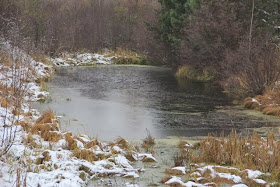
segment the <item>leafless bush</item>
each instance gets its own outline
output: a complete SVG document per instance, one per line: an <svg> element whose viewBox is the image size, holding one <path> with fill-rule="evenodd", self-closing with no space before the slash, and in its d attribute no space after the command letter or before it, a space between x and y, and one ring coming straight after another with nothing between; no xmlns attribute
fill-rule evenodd
<svg viewBox="0 0 280 187"><path fill-rule="evenodd" d="M228 89L234 88L238 90L242 90L247 93L256 95L263 94L266 88L274 84L280 77L280 51L279 46L271 41L268 35L261 35L252 39L252 46L250 51L249 49L247 40L242 41L238 49L234 51L227 52L225 62L223 63L223 67L225 72L226 78L224 84Z"/></svg>
<svg viewBox="0 0 280 187"><path fill-rule="evenodd" d="M244 34L245 33L244 20L239 18L239 14L246 12L243 4L239 2L235 2L228 6L229 2L227 1L214 0L210 3L207 1L203 2L200 9L194 12L193 16L189 17L186 21L185 27L183 28L182 39L183 39L180 48L180 54L181 62L199 69L212 68L216 69L220 74L221 64L224 60L224 54L226 50L234 50L238 47L238 43Z"/></svg>
<svg viewBox="0 0 280 187"><path fill-rule="evenodd" d="M28 89L29 87L28 82L30 82L32 77L32 69L30 65L31 59L22 51L6 43L5 50L3 47L1 50L0 65L0 73L3 77L0 82L1 102L1 113L0 130L1 134L0 141L0 157L8 152L15 140L17 131L18 129L18 125L21 119L22 106L24 99L28 94Z"/></svg>
<svg viewBox="0 0 280 187"><path fill-rule="evenodd" d="M55 1L51 0L38 1L30 0L20 1L8 0L0 1L0 28L6 36L7 34L6 23L12 21L19 25L19 27L24 36L30 40L35 47L52 55L56 55L63 51L92 50L96 51L105 48L128 47L134 50L138 50L145 51L147 48L154 49L150 47L151 41L149 37L150 34L145 26L145 22L152 18L155 14L154 9L160 4L155 0L89 0L66 0L59 0Z"/></svg>

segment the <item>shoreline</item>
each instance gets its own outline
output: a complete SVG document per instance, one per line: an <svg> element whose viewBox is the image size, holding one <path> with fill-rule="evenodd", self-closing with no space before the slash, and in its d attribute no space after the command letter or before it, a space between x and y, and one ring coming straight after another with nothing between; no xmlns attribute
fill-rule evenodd
<svg viewBox="0 0 280 187"><path fill-rule="evenodd" d="M110 184L111 179L120 180L122 185L127 186L134 186L150 184L162 185L161 181L166 175L167 170L174 165L174 155L179 154L180 150L178 145L185 137L172 137L161 139L155 139L156 145L150 149L139 148L141 140L131 143L127 142L125 139L119 138L110 142L101 142L97 139L91 138L86 135L75 136L70 131L63 131L59 128L57 118L49 110L49 113L42 113L41 117L36 113L37 117L24 125L18 126L16 132L16 139L12 147L0 163L2 169L1 172L3 177L0 181L4 186L8 186L15 181L33 186L40 185L45 186L54 184L85 186L88 184L94 184L99 185L103 183ZM36 64L37 72L43 72L43 70L51 70L52 68ZM184 185L186 184L180 180L174 177L162 183L173 185L174 183L168 183L171 179L177 183ZM36 96L32 100L37 99L41 99L40 93L37 88L33 90ZM187 139L190 144L195 144L204 137L196 137L197 141L191 141ZM189 176L184 176L184 180L189 180ZM10 168L13 168L13 172L9 174ZM25 179L21 179L23 175L27 175ZM171 175L177 175L177 171ZM188 166L181 166L186 169Z"/></svg>

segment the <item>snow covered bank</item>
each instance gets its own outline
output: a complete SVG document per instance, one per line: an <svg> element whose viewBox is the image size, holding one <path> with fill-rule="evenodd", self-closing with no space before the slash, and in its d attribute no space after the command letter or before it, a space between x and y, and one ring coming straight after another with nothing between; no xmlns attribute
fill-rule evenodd
<svg viewBox="0 0 280 187"><path fill-rule="evenodd" d="M243 170L240 170L234 167L218 166L220 165L191 164L190 167L176 167L171 170L179 170L184 172L179 173L175 171L172 176L169 177L164 180L164 184L173 186L177 185L189 187L198 187L211 186L230 185L236 187L241 186L239 187L256 186L273 186L274 183L268 182L262 179L263 178L269 177L270 173L263 173L257 170L251 170L247 169Z"/></svg>
<svg viewBox="0 0 280 187"><path fill-rule="evenodd" d="M59 67L78 66L84 66L89 65L102 64L106 65L111 64L113 63L113 59L117 58L116 56L112 56L108 57L107 56L106 54L100 54L94 53L96 54L90 53L86 53L74 54L64 53L61 57L57 58L51 59L53 61L54 65Z"/></svg>
<svg viewBox="0 0 280 187"><path fill-rule="evenodd" d="M102 54L96 53L62 53L58 58L54 58L50 59L53 63L56 66L60 67L77 66L87 66L100 64L104 65L115 64L123 64L128 65L132 64L141 65L147 65L149 64L148 59L145 55L141 55L137 53L132 51L119 48L114 51L105 49L105 52L102 52Z"/></svg>
<svg viewBox="0 0 280 187"><path fill-rule="evenodd" d="M37 62L18 48L14 48L7 43L1 44L0 89L1 93L0 100L0 133L1 141L0 152L7 150L0 159L0 183L2 187L15 185L28 186L85 186L91 179L98 179L102 177L117 176L129 178L137 178L144 168L134 168L131 164L135 161L157 161L151 154L140 153L138 148L130 144L125 140L120 138L113 142L107 143L103 143L86 135L75 136L70 132L62 132L59 127L59 123L52 111L48 111L42 114L35 110L30 108L29 102L37 101L47 96L49 94L41 89L40 84L43 79L50 77L54 69L51 65L47 65L41 62ZM70 63L67 61L56 64L61 66L76 65L80 65L99 62L105 64L110 62L111 58L100 55L82 54ZM128 182L126 186L131 186Z"/></svg>
<svg viewBox="0 0 280 187"><path fill-rule="evenodd" d="M183 161L177 162L177 167L174 167L165 171L169 176L163 179L162 183L174 186L174 185L185 186L237 186L270 186L279 185L279 177L274 177L279 175L279 150L280 140L277 140L272 133L268 133L266 138L261 137L255 133L242 137L233 131L231 134L226 137L225 136L217 137L208 136L193 144L183 141L179 142L179 147L183 153L182 157L176 159L180 159Z"/></svg>

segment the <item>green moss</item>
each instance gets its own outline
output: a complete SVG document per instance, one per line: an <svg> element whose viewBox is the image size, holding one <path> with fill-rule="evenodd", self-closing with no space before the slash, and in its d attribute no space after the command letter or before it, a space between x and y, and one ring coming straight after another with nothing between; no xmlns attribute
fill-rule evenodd
<svg viewBox="0 0 280 187"><path fill-rule="evenodd" d="M85 172L81 172L79 175L80 178L84 181L86 181L86 176Z"/></svg>

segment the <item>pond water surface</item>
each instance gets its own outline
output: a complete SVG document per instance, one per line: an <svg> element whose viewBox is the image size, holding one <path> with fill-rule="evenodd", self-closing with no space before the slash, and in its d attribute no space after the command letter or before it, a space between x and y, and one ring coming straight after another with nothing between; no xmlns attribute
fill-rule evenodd
<svg viewBox="0 0 280 187"><path fill-rule="evenodd" d="M178 82L174 76L174 71L168 68L150 67L120 66L111 66L80 67L66 68L58 68L56 75L52 82L47 85L50 93L50 98L47 102L34 106L42 110L50 108L54 110L58 116L62 116L62 129L71 131L78 134L83 133L96 137L102 140L109 140L117 138L119 136L129 139L143 139L146 135L146 130L150 131L153 137L160 138L165 138L171 136L185 136L189 137L200 136L204 136L210 133L218 134L222 131L229 132L233 129L241 131L251 127L276 126L279 124L279 120L275 118L269 119L260 115L249 115L247 111L240 107L233 106L231 100L224 94L219 86L212 83L202 83Z"/></svg>

